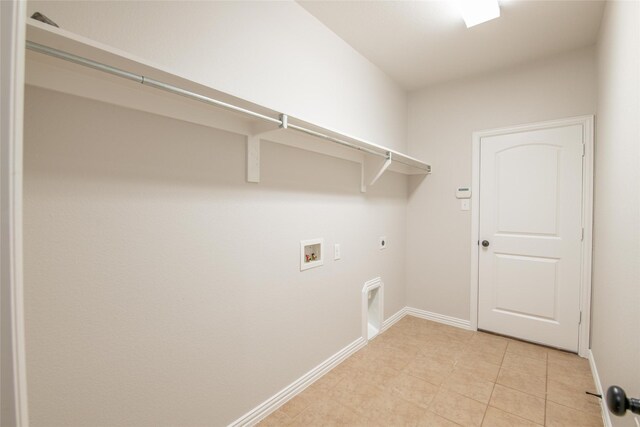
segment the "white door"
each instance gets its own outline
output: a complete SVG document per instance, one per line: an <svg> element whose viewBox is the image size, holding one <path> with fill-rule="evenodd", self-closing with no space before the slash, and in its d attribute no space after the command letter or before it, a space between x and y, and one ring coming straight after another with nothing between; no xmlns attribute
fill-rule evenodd
<svg viewBox="0 0 640 427"><path fill-rule="evenodd" d="M480 140L480 192L478 328L576 352L579 334L582 232L582 190L583 128L580 124L560 127L484 137Z"/></svg>

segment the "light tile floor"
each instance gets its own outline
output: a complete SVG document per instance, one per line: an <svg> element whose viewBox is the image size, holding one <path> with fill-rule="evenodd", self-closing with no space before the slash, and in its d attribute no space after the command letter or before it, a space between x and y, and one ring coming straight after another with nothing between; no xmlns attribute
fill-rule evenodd
<svg viewBox="0 0 640 427"><path fill-rule="evenodd" d="M572 354L485 333L468 331L409 316L400 321L261 422L261 426L416 426L565 426L586 427L603 425L598 399L584 393L595 389L588 361Z"/></svg>

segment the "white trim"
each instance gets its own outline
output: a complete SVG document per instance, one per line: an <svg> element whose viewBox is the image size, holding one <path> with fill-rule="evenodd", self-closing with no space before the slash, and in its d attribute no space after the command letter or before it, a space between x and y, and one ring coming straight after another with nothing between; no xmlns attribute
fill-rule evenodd
<svg viewBox="0 0 640 427"><path fill-rule="evenodd" d="M471 215L472 219L471 230L470 319L470 326L471 330L477 330L478 308L478 271L479 265L478 248L479 232L480 168L480 141L483 137L568 126L578 124L583 126L583 142L585 146L585 155L583 161L583 209L582 216L584 231L584 238L582 246L582 266L580 296L580 309L583 314L579 330L578 354L583 357L587 357L589 346L591 302L591 273L592 251L592 225L593 197L594 119L594 115L588 115L569 118L481 131L473 132L472 137L472 194Z"/></svg>
<svg viewBox="0 0 640 427"><path fill-rule="evenodd" d="M472 330L471 326L470 321L449 316L444 315L410 307L406 307L405 310L406 314L416 317L452 326L468 330Z"/></svg>
<svg viewBox="0 0 640 427"><path fill-rule="evenodd" d="M276 394L229 425L229 427L251 426L255 425L305 389L323 376L340 363L362 348L367 344L367 340L361 337L350 344L311 370Z"/></svg>
<svg viewBox="0 0 640 427"><path fill-rule="evenodd" d="M579 333L579 347L578 352L580 356L587 357L590 350L591 297L592 293L591 287L592 279L592 259L593 243L592 239L593 225L593 209L594 153L594 116L587 116L583 118L584 125L583 129L584 133L585 154L583 160L583 223L584 233L582 249L582 264L581 295L580 308L582 315Z"/></svg>
<svg viewBox="0 0 640 427"><path fill-rule="evenodd" d="M363 338L369 340L380 334L384 325L383 317L384 301L384 284L379 276L368 281L363 286L361 296L362 336ZM369 338L368 325L369 320L368 317L369 314L368 309L368 293L378 287L378 309L380 324L380 328L376 334L373 337Z"/></svg>
<svg viewBox="0 0 640 427"><path fill-rule="evenodd" d="M0 202L1 209L0 220L0 261L2 304L1 308L2 340L2 408L7 410L2 416L2 424L24 427L29 425L28 416L26 370L23 291L22 191L23 177L22 167L23 157L23 126L25 47L26 2L15 0L0 2L0 37L2 56L0 75L1 94L0 103Z"/></svg>
<svg viewBox="0 0 640 427"><path fill-rule="evenodd" d="M400 320L407 314L406 309L407 311L407 307L403 307L403 308L399 310L394 314L385 320L384 320L380 333L382 333L388 329Z"/></svg>
<svg viewBox="0 0 640 427"><path fill-rule="evenodd" d="M338 352L270 398L230 424L229 427L254 426L304 390L343 361L368 344L365 334ZM404 307L384 321L380 333L386 330L403 318L408 315L464 329L470 330L469 321L409 307ZM366 283L374 284L380 278L376 278Z"/></svg>
<svg viewBox="0 0 640 427"><path fill-rule="evenodd" d="M591 349L587 349L587 355L595 384L597 393L601 395L603 399L600 399L601 413L605 427L612 427L612 423L609 411L607 409L604 397L604 390L602 386L596 365L596 363Z"/></svg>

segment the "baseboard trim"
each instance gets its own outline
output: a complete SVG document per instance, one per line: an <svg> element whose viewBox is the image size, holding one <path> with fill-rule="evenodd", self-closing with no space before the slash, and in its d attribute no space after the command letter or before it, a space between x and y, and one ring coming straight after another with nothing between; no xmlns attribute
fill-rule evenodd
<svg viewBox="0 0 640 427"><path fill-rule="evenodd" d="M332 356L266 401L231 423L228 427L247 427L255 425L312 384L340 363L368 344L368 340L364 337L360 337L350 344ZM384 321L380 333L385 331L407 315L429 320L464 329L471 330L470 321L408 307L404 307ZM610 422L607 427L611 426Z"/></svg>
<svg viewBox="0 0 640 427"><path fill-rule="evenodd" d="M470 321L431 312L410 307L406 307L405 310L406 314L416 317L456 327L468 330L472 330Z"/></svg>
<svg viewBox="0 0 640 427"><path fill-rule="evenodd" d="M612 421L608 410L605 403L604 395L604 391L599 376L595 360L591 349L587 350L587 355L595 384L597 393L604 397L600 399L601 413L605 427L612 427Z"/></svg>
<svg viewBox="0 0 640 427"><path fill-rule="evenodd" d="M380 333L382 333L392 326L404 317L406 314L407 307L403 307L403 308L399 310L394 314L385 320L383 321L383 325L381 329Z"/></svg>
<svg viewBox="0 0 640 427"><path fill-rule="evenodd" d="M340 363L367 344L367 339L360 337L350 344L311 370L291 384L229 425L229 427L238 427L253 426L272 413L285 403L297 395Z"/></svg>

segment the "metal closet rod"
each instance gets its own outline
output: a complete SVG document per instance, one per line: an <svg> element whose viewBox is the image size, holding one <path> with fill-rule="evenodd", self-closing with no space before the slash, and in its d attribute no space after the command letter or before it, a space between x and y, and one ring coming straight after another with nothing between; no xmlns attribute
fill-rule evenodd
<svg viewBox="0 0 640 427"><path fill-rule="evenodd" d="M26 40L26 48L33 51L107 73L142 84L222 108L275 124L284 129L290 129L330 141L351 148L389 159L392 154L388 151L380 152L353 144L347 141L306 128L288 123L288 116L283 114L278 119L206 96L190 91L150 78L101 63L63 51Z"/></svg>

